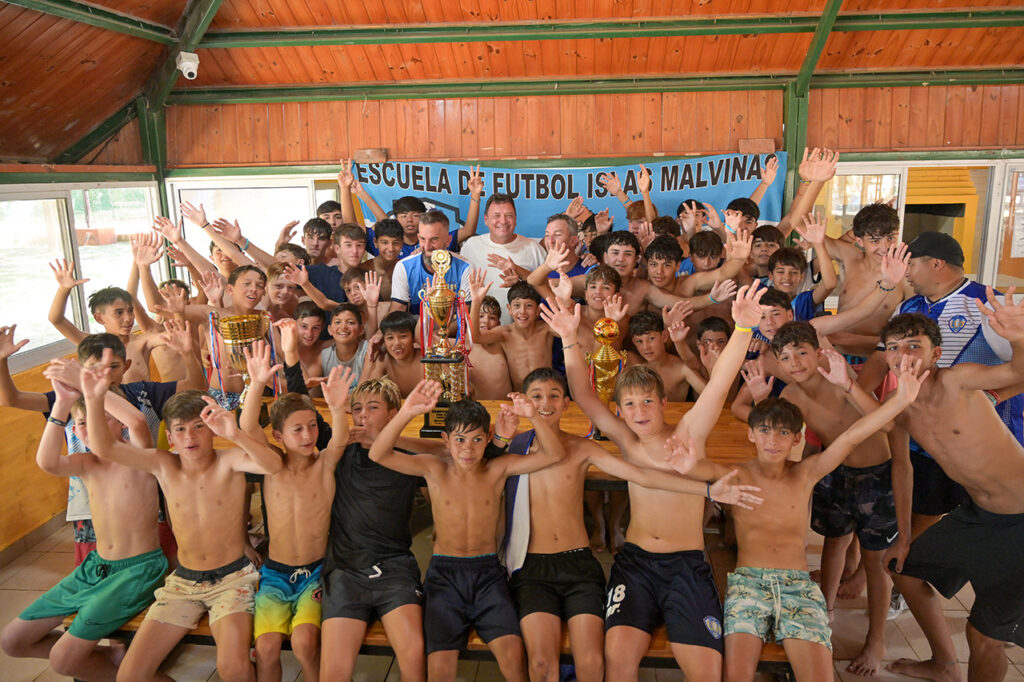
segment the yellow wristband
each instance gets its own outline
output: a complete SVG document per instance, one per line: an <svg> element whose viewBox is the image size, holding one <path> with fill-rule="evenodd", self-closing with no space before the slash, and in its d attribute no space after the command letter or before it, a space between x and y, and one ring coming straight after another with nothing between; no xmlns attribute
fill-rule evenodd
<svg viewBox="0 0 1024 682"><path fill-rule="evenodd" d="M734 328L736 331L747 332L752 332L752 328L748 327L744 327L739 325L735 325Z"/></svg>

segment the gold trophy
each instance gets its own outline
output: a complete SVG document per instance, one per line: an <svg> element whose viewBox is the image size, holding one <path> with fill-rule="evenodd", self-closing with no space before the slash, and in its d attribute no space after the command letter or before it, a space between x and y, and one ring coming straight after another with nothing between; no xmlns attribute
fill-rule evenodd
<svg viewBox="0 0 1024 682"><path fill-rule="evenodd" d="M223 342L231 366L242 375L244 387L239 399L239 406L243 403L249 389L250 381L244 349L251 348L255 342L265 338L270 325L270 316L265 312L251 314L237 315L222 317L215 317L214 322Z"/></svg>
<svg viewBox="0 0 1024 682"><path fill-rule="evenodd" d="M585 355L585 359L590 369L592 381L597 397L609 406L614 394L616 379L622 368L626 357L626 353L614 349L612 345L619 335L619 326L615 321L609 318L601 318L594 324L593 333L599 347L595 353ZM592 426L590 437L596 440L607 440L593 424Z"/></svg>
<svg viewBox="0 0 1024 682"><path fill-rule="evenodd" d="M451 265L451 254L446 250L435 250L431 255L431 264L434 271L433 288L427 293L421 289L420 325L424 333L422 337L424 373L425 379L438 381L443 389L435 408L424 416L424 424L420 431L420 437L441 437L449 405L466 397L467 379L466 357L468 353L466 346L467 320L465 296L451 289L445 280L445 276ZM448 330L453 317L458 321L455 340L448 337Z"/></svg>

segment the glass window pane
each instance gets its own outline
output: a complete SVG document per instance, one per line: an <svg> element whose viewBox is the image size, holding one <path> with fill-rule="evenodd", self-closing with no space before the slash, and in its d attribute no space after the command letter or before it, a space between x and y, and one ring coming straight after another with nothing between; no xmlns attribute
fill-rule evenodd
<svg viewBox="0 0 1024 682"><path fill-rule="evenodd" d="M900 189L900 173L873 175L837 175L825 185L816 202L816 210L825 215L827 234L833 237L838 237L852 228L853 218L862 207L875 202L882 201L898 200Z"/></svg>
<svg viewBox="0 0 1024 682"><path fill-rule="evenodd" d="M244 235L262 249L271 252L283 226L296 219L303 223L309 219L309 188L304 185L296 187L220 188L179 188L177 199L179 203L189 202L197 206L203 204L208 220L213 221L220 218L238 221ZM202 231L187 222L185 228L186 240L201 254L208 256L210 252L210 242Z"/></svg>
<svg viewBox="0 0 1024 682"><path fill-rule="evenodd" d="M1004 198L1001 219L1002 241L997 269L996 285L1000 290L1010 286L1024 286L1024 169L1008 171L1007 191Z"/></svg>
<svg viewBox="0 0 1024 682"><path fill-rule="evenodd" d="M75 213L75 230L82 276L90 280L83 286L86 298L97 290L110 286L125 288L132 265L130 235L136 233L148 233L152 224L152 211L150 203L150 191L145 188L101 188L72 191L72 201ZM90 318L92 332L102 331Z"/></svg>
<svg viewBox="0 0 1024 682"><path fill-rule="evenodd" d="M0 201L0 232L5 236L0 242L0 260L4 265L0 270L0 308L3 312L2 325L17 324L16 340L29 338L30 342L21 352L36 348L61 340L61 336L47 320L47 313L56 289L55 280L46 263L65 256L65 248L61 237L62 227L65 221L65 201L58 199ZM69 305L68 318L74 319Z"/></svg>

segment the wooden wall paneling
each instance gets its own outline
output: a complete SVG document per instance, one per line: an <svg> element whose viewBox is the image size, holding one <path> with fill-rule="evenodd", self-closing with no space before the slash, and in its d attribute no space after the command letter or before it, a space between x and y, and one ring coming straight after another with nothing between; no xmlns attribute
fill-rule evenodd
<svg viewBox="0 0 1024 682"><path fill-rule="evenodd" d="M982 103L984 98L984 91L982 86L975 85L963 87L964 101L964 116L967 123L962 127L959 141L954 141L953 144L958 144L962 146L975 147L980 144Z"/></svg>
<svg viewBox="0 0 1024 682"><path fill-rule="evenodd" d="M223 157L225 160L229 159L234 163L241 163L244 162L239 153L238 144L238 114L241 113L236 106L228 105L221 105L221 141Z"/></svg>
<svg viewBox="0 0 1024 682"><path fill-rule="evenodd" d="M281 104L254 104L250 110L253 118L252 122L254 131L252 159L255 164L269 163L271 158L271 150L274 128L271 124L273 111L280 111Z"/></svg>
<svg viewBox="0 0 1024 682"><path fill-rule="evenodd" d="M717 93L703 92L696 93L695 111L694 151L714 149L714 123L715 119L714 104L714 98Z"/></svg>
<svg viewBox="0 0 1024 682"><path fill-rule="evenodd" d="M775 139L778 147L781 148L782 144L784 115L783 114L783 95L782 91L768 91L764 93L767 102L766 127L767 136Z"/></svg>
<svg viewBox="0 0 1024 682"><path fill-rule="evenodd" d="M546 133L550 123L544 120L544 112L541 97L530 96L523 98L525 105L525 124L527 129L525 137L525 148L524 153L529 156L539 156L546 153Z"/></svg>
<svg viewBox="0 0 1024 682"><path fill-rule="evenodd" d="M948 88L944 87L931 87L926 88L928 99L928 112L925 124L925 147L944 147L945 120L947 105L946 97Z"/></svg>
<svg viewBox="0 0 1024 682"><path fill-rule="evenodd" d="M660 130L662 151L667 152L681 147L681 129L684 120L684 116L681 110L680 99L684 93L663 93L660 98L660 109L657 113L661 123ZM688 113L687 118L692 114Z"/></svg>
<svg viewBox="0 0 1024 682"><path fill-rule="evenodd" d="M575 96L576 108L576 117L574 123L574 145L570 148L565 149L563 153L568 156L579 154L592 153L595 148L595 140L597 135L596 114L596 95L588 94Z"/></svg>
<svg viewBox="0 0 1024 682"><path fill-rule="evenodd" d="M907 145L914 148L919 148L924 146L926 142L926 131L928 107L928 87L911 87L910 92L909 108L910 112L910 122Z"/></svg>
<svg viewBox="0 0 1024 682"><path fill-rule="evenodd" d="M999 86L982 86L983 94L981 108L981 115L979 137L979 145L983 147L990 147L998 144L999 130L999 124L1000 90Z"/></svg>
<svg viewBox="0 0 1024 682"><path fill-rule="evenodd" d="M576 109L579 96L562 96L555 99L558 105L559 134L558 145L560 154L566 156L574 154L577 147L577 129L576 124L577 118Z"/></svg>
<svg viewBox="0 0 1024 682"><path fill-rule="evenodd" d="M562 155L559 130L560 118L560 114L559 97L540 97L540 103L544 124L544 150L542 153L546 155Z"/></svg>
<svg viewBox="0 0 1024 682"><path fill-rule="evenodd" d="M429 139L428 151L430 159L440 158L443 154L445 126L445 104L443 100L428 100L428 141Z"/></svg>
<svg viewBox="0 0 1024 682"><path fill-rule="evenodd" d="M1024 87L1018 87L1018 105L1016 111L1016 115L1017 121L1015 145L1020 146L1024 146Z"/></svg>
<svg viewBox="0 0 1024 682"><path fill-rule="evenodd" d="M764 138L769 137L767 123L768 110L767 91L750 91L746 93L747 99L747 115L748 136L752 138Z"/></svg>
<svg viewBox="0 0 1024 682"><path fill-rule="evenodd" d="M822 100L823 90L815 90L811 89L808 95L808 112L806 141L807 147L813 148L817 147L821 148L826 146L822 138L823 119L822 108Z"/></svg>
<svg viewBox="0 0 1024 682"><path fill-rule="evenodd" d="M357 141L350 139L350 151L360 148L381 148L381 141L380 100L363 100L360 104L358 111L362 119L363 129L363 134L361 139Z"/></svg>
<svg viewBox="0 0 1024 682"><path fill-rule="evenodd" d="M495 103L493 98L483 98L478 101L476 119L477 158L490 158L494 157L495 139Z"/></svg>
<svg viewBox="0 0 1024 682"><path fill-rule="evenodd" d="M610 95L594 95L594 128L593 143L589 153L597 155L612 153L612 130L617 122L614 117Z"/></svg>
<svg viewBox="0 0 1024 682"><path fill-rule="evenodd" d="M288 163L297 163L303 160L302 147L302 106L298 103L287 103L282 103L280 113L282 118L283 134L283 143L281 151L284 157L272 158L271 163L280 163L279 158ZM346 129L350 128L352 124L351 120L346 120Z"/></svg>
<svg viewBox="0 0 1024 682"><path fill-rule="evenodd" d="M631 95L617 94L609 95L611 102L611 121L610 150L612 154L624 154L629 150L630 146L631 131L635 129L635 113L629 105Z"/></svg>
<svg viewBox="0 0 1024 682"><path fill-rule="evenodd" d="M863 149L862 129L863 125L863 109L861 99L861 90L849 88L839 89L838 98L838 148L843 149Z"/></svg>
<svg viewBox="0 0 1024 682"><path fill-rule="evenodd" d="M479 122L478 101L474 98L465 98L460 101L461 110L460 115L461 157L467 159L479 158L478 120Z"/></svg>
<svg viewBox="0 0 1024 682"><path fill-rule="evenodd" d="M1000 100L998 122L997 144L1001 146L1013 146L1017 140L1017 120L1018 86L1001 86L1000 91Z"/></svg>
<svg viewBox="0 0 1024 682"><path fill-rule="evenodd" d="M643 136L640 147L648 154L663 151L662 134L662 95L658 93L648 93L642 95L643 103Z"/></svg>
<svg viewBox="0 0 1024 682"><path fill-rule="evenodd" d="M514 127L520 125L519 123L513 124L512 117L511 102L510 98L498 98L493 100L494 104L494 138L492 158L504 158L512 155L511 146L511 132Z"/></svg>
<svg viewBox="0 0 1024 682"><path fill-rule="evenodd" d="M748 93L743 91L728 92L730 112L730 135L726 150L737 150L739 139L754 137L749 134L750 124L749 118L750 112ZM722 92L723 97L727 94Z"/></svg>
<svg viewBox="0 0 1024 682"><path fill-rule="evenodd" d="M897 87L892 89L892 97L893 107L892 111L891 144L892 148L903 148L908 147L911 123L910 102L910 87Z"/></svg>
<svg viewBox="0 0 1024 682"><path fill-rule="evenodd" d="M138 119L133 119L124 125L112 138L96 147L83 157L82 162L94 165L140 165L144 163Z"/></svg>
<svg viewBox="0 0 1024 682"><path fill-rule="evenodd" d="M866 140L866 144L871 144L873 149L887 149L891 147L892 143L891 129L893 117L893 88L879 88L874 91L874 98L869 93L869 102L872 98L874 102L874 134L872 140Z"/></svg>
<svg viewBox="0 0 1024 682"><path fill-rule="evenodd" d="M453 150L461 150L461 112L460 101L456 99L444 99L443 141L443 146L441 156L451 159Z"/></svg>
<svg viewBox="0 0 1024 682"><path fill-rule="evenodd" d="M945 113L942 137L940 144L944 147L958 146L963 137L964 121L964 87L944 87L944 105Z"/></svg>
<svg viewBox="0 0 1024 682"><path fill-rule="evenodd" d="M824 148L840 149L839 130L839 119L840 115L838 90L822 90L821 95L821 123L819 145Z"/></svg>
<svg viewBox="0 0 1024 682"><path fill-rule="evenodd" d="M234 111L237 135L236 151L240 164L247 165L255 162L254 145L256 136L262 132L264 128L257 129L253 123L256 116L256 109L262 105L248 104L239 104L230 106Z"/></svg>
<svg viewBox="0 0 1024 682"><path fill-rule="evenodd" d="M713 150L717 152L729 149L730 138L732 126L731 98L728 92L711 92L709 93L701 93L712 99L712 119L711 123L712 133L710 146L705 148Z"/></svg>
<svg viewBox="0 0 1024 682"><path fill-rule="evenodd" d="M312 115L312 132L310 150L310 160L331 159L336 156L340 157L335 139L335 129L332 102L313 102L308 104L306 108Z"/></svg>

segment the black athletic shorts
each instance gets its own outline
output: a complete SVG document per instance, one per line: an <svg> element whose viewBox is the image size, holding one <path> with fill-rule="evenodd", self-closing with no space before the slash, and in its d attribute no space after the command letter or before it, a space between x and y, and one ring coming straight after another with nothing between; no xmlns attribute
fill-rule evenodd
<svg viewBox="0 0 1024 682"><path fill-rule="evenodd" d="M891 475L891 460L870 467L854 468L841 465L818 482L814 488L812 500L811 529L825 537L840 537L855 531L862 547L869 551L879 551L888 548L894 541L898 533Z"/></svg>
<svg viewBox="0 0 1024 682"><path fill-rule="evenodd" d="M591 614L604 619L605 578L603 568L588 546L564 552L550 554L530 553L526 555L523 566L510 577L509 585L520 619L532 613L539 612L554 614L566 621L580 614Z"/></svg>
<svg viewBox="0 0 1024 682"><path fill-rule="evenodd" d="M323 591L322 620L339 617L360 620L371 623L396 608L409 604L423 605L419 567L412 554L388 558L369 568L360 570L336 567L322 573Z"/></svg>
<svg viewBox="0 0 1024 682"><path fill-rule="evenodd" d="M722 653L722 608L709 564L704 559L703 552L696 550L667 553L650 553L631 543L626 543L616 556L609 577L606 607L606 631L622 624L651 633L664 621L670 642L708 647Z"/></svg>
<svg viewBox="0 0 1024 682"><path fill-rule="evenodd" d="M1006 515L996 514L983 510L969 500L922 533L911 545L902 573L925 580L948 599L952 597L969 581L976 595L968 620L983 635L998 640L1024 646L1024 514Z"/></svg>
<svg viewBox="0 0 1024 682"><path fill-rule="evenodd" d="M948 477L939 464L932 457L911 450L910 457L913 468L913 490L912 511L916 514L931 516L939 516L948 513L969 500L969 496L963 487Z"/></svg>
<svg viewBox="0 0 1024 682"><path fill-rule="evenodd" d="M514 605L509 590L505 571L495 554L476 557L456 557L436 555L432 556L424 581L424 629L427 655L438 651L459 650L465 648L471 626L475 629L485 643L506 635L521 635Z"/></svg>

